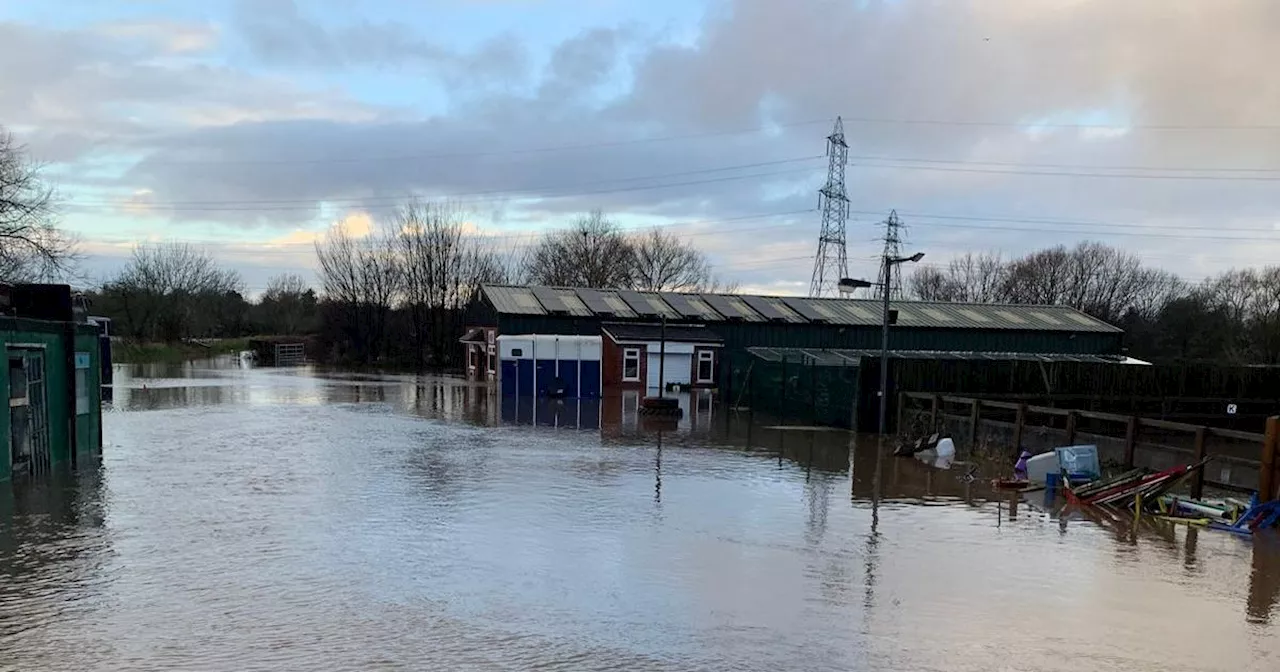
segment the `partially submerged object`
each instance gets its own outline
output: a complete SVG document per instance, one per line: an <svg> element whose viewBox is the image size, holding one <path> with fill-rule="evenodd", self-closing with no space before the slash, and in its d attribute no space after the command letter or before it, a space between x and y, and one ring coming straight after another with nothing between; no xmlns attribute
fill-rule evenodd
<svg viewBox="0 0 1280 672"><path fill-rule="evenodd" d="M1091 481L1101 477L1101 468L1096 445L1074 445L1055 448L1045 453L1028 458L1025 466L1028 481L1045 484L1049 476L1065 473L1073 481Z"/></svg>
<svg viewBox="0 0 1280 672"><path fill-rule="evenodd" d="M1173 494L1176 489L1204 467L1211 458L1206 458L1194 463L1180 465L1153 474L1143 469L1134 469L1110 478L1100 479L1079 486L1065 485L1064 490L1069 502L1076 505L1130 510L1137 518L1145 513L1163 521L1226 531L1245 536L1252 535L1254 530L1280 527L1280 501L1259 503L1256 493L1248 504L1234 500L1224 500L1219 502L1188 498Z"/></svg>
<svg viewBox="0 0 1280 672"><path fill-rule="evenodd" d="M935 448L943 437L938 433L934 433L928 436L920 438L913 442L900 445L894 452L894 456L907 457L911 457L921 452Z"/></svg>

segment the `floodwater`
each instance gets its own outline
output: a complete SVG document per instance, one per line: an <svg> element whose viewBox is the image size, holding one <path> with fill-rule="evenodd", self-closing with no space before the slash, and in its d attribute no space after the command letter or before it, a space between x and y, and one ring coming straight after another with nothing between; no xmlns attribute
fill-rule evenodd
<svg viewBox="0 0 1280 672"><path fill-rule="evenodd" d="M943 471L915 460L881 456L865 436L852 447L847 433L775 429L725 414L707 399L685 398L686 419L663 427L636 417L633 397L590 404L502 405L483 388L448 381L197 365L120 372L100 467L42 484L0 484L0 670L783 670L1276 671L1280 663L1280 541L1050 513L1033 500L992 494L960 464Z"/></svg>

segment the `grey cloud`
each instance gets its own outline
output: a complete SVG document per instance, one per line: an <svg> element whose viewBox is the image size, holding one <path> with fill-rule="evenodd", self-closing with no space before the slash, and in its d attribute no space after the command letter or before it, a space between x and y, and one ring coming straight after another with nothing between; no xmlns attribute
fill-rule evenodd
<svg viewBox="0 0 1280 672"><path fill-rule="evenodd" d="M153 154L128 176L129 185L152 188L158 201L222 201L241 204L234 212L178 213L177 220L208 218L289 225L316 213L253 208L256 200L396 199L410 193L442 195L529 188L523 192L484 200L487 209L552 219L590 207L704 220L813 206L822 170L813 171L809 192L772 197L761 180L585 195L527 206L514 198L558 193L547 188L822 153L826 126L787 127L777 134L718 135L682 141L610 145L572 151L490 154L495 151L699 133L845 114L852 155L1004 163L1096 166L1279 167L1280 130L1138 128L1114 137L1061 127L1030 135L1016 123L1110 109L1136 125L1227 126L1273 124L1280 105L1280 80L1268 72L1280 59L1280 4L1252 0L1145 0L1030 3L1019 0L911 0L836 3L812 1L736 0L709 16L692 46L649 43L629 62L641 39L634 33L604 29L585 33L561 45L529 89L485 88L454 80L450 114L424 120L294 119L195 129L152 141ZM847 177L855 210L1070 219L1130 225L1211 225L1255 227L1277 209L1275 182L1239 180L1110 179L982 173L985 164L854 160ZM334 29L260 46L280 62L325 67L405 62L453 68L453 58L399 28L377 25ZM964 220L909 220L912 235L937 263L964 249L1001 249L1012 255L1035 246L1073 242L1091 228L973 221L976 226L1044 229L1040 232L962 227ZM816 237L817 219L799 217L795 228L698 239L729 260ZM1110 239L1172 267L1200 252L1204 242L1114 235ZM850 226L850 259L874 256L877 216L859 214ZM634 72L630 90L610 100L583 94L611 88L619 72ZM874 123L864 119L1011 122L1007 125ZM770 273L790 280L807 274L804 262ZM350 46L377 37L386 48L359 53ZM240 164L293 158L319 159L297 164ZM399 160L349 161L355 157L413 157ZM776 180L803 187L805 175ZM1195 261L1201 274L1219 262ZM915 168L872 167L888 163Z"/></svg>
<svg viewBox="0 0 1280 672"><path fill-rule="evenodd" d="M414 30L400 24L364 22L330 28L304 15L294 0L243 0L237 4L234 22L236 33L256 59L268 65L296 66L327 69L369 66L397 69L433 68L444 79L457 87L480 82L517 80L523 73L526 58L518 43L508 36L491 40L473 52L465 53L446 48L420 35L421 26Z"/></svg>
<svg viewBox="0 0 1280 672"><path fill-rule="evenodd" d="M172 45L155 44L149 32L139 43L100 27L63 31L0 21L0 98L0 120L8 126L31 129L22 135L36 156L46 160L71 160L97 148L143 152L169 134L183 134L200 125L289 118L324 118L371 119L385 113L332 92L305 92L283 79L251 75L231 68L186 61L168 62L159 59Z"/></svg>

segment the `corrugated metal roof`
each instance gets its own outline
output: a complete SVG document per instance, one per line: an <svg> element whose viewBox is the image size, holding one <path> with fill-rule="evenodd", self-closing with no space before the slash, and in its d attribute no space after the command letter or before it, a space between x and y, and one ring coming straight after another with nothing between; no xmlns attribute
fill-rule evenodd
<svg viewBox="0 0 1280 672"><path fill-rule="evenodd" d="M487 285L482 288L485 295L498 313L530 315L545 315L546 311L539 302L528 287L516 286L507 286Z"/></svg>
<svg viewBox="0 0 1280 672"><path fill-rule="evenodd" d="M893 301L890 306L898 311L897 327L1074 332L1120 333L1120 329L1065 306L974 304L935 302ZM878 326L882 324L882 305L878 300L856 299L756 296L750 301L756 305L773 307L790 322L831 324L845 326ZM707 308L704 322L735 321L762 322L767 317L749 306L743 295L674 293L665 292L661 294L643 293L646 303L651 297L657 306L665 307L669 317L685 311L670 305L674 299L661 300L666 297L683 297L700 310ZM499 313L533 315L547 314L528 286L484 286L484 291ZM612 315L598 313L589 308L595 302L582 299L581 291L556 287L557 295L581 299L573 302L572 314L608 317L633 318L635 313L615 290L596 290L601 298L617 309ZM719 319L712 317L716 312L724 316Z"/></svg>
<svg viewBox="0 0 1280 672"><path fill-rule="evenodd" d="M896 359L973 360L1051 362L1107 363L1120 364L1146 364L1138 360L1133 360L1122 355L1108 355L1053 353L975 352L919 350L890 350L889 357ZM768 361L800 362L827 366L848 365L849 361L856 362L865 357L876 358L881 357L881 351L872 349L823 349L751 347L745 349L755 356Z"/></svg>
<svg viewBox="0 0 1280 672"><path fill-rule="evenodd" d="M603 330L611 336L615 342L630 341L657 341L663 338L664 332L666 340L670 343L686 342L693 343L723 343L723 338L707 327L683 326L668 326L664 329L661 325L612 323L603 325Z"/></svg>
<svg viewBox="0 0 1280 672"><path fill-rule="evenodd" d="M861 363L859 357L845 354L848 351L815 349L750 347L746 350L753 355L767 361L776 362L786 361L811 365L826 366L857 366Z"/></svg>

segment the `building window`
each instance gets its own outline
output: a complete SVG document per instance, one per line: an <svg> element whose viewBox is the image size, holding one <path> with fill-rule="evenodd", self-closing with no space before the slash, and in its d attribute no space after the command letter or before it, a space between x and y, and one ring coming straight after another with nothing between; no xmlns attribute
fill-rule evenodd
<svg viewBox="0 0 1280 672"><path fill-rule="evenodd" d="M468 359L467 365L469 370L474 370L476 367L476 351L474 346L468 345L467 349Z"/></svg>
<svg viewBox="0 0 1280 672"><path fill-rule="evenodd" d="M75 410L77 415L89 414L90 409L89 382L88 369L76 369L75 374L76 398L76 406Z"/></svg>
<svg viewBox="0 0 1280 672"><path fill-rule="evenodd" d="M625 348L623 355L623 373L622 378L623 382L640 382L640 350L637 348Z"/></svg>
<svg viewBox="0 0 1280 672"><path fill-rule="evenodd" d="M521 348L513 348L511 352L511 356L515 358L519 358L523 356L523 352Z"/></svg>
<svg viewBox="0 0 1280 672"><path fill-rule="evenodd" d="M489 345L487 349L486 361L487 371L491 374L495 372L494 360L497 351L493 345Z"/></svg>
<svg viewBox="0 0 1280 672"><path fill-rule="evenodd" d="M696 382L701 383L709 383L714 381L714 352L710 351L700 351L698 354Z"/></svg>

